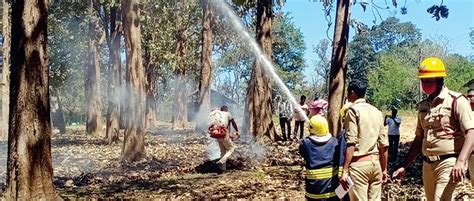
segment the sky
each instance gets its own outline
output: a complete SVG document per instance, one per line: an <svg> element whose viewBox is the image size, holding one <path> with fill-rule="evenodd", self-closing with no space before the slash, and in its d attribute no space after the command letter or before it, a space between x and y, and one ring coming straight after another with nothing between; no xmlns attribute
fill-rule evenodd
<svg viewBox="0 0 474 201"><path fill-rule="evenodd" d="M379 6L386 7L386 1L392 9L388 10L379 10L383 19L392 16L399 18L401 22L411 22L417 26L421 31L423 39L438 40L449 40L448 49L453 53L457 53L466 56L470 55L472 51L469 41L469 29L474 26L474 0L444 0L443 5L446 5L449 10L449 14L448 18L442 18L437 22L426 10L433 5L439 5L442 0L397 0L398 4L398 10L391 5L391 0L372 0ZM289 12L296 26L299 27L304 36L306 47L305 58L307 67L304 72L313 74L314 70L314 61L316 57L312 51L314 46L318 44L321 39L326 38L327 21L325 21L322 3L318 0L287 0L282 9L283 12ZM369 6L365 12L359 4L356 4L351 7L351 18L362 22L370 27L374 24L374 18L377 25L382 21L379 17L375 18ZM400 14L400 8L405 5L408 12L405 16ZM332 37L334 27L332 25L328 36ZM351 28L350 33L351 39L354 34L355 30ZM357 2L373 2L370 0L357 0ZM311 81L307 80L310 76L306 76L305 81ZM332 13L335 14L335 7ZM335 21L333 16L332 21Z"/></svg>

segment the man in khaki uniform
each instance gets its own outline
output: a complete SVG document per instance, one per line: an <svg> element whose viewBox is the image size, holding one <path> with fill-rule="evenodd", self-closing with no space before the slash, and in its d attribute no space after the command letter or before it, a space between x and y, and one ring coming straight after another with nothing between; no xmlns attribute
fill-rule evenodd
<svg viewBox="0 0 474 201"><path fill-rule="evenodd" d="M348 89L348 100L353 103L347 111L344 121L344 128L346 132L347 146L344 165L343 169L343 173L340 179L341 184L347 188L347 180L349 175L355 185L350 190L350 200L381 200L382 184L388 180L387 169L387 160L388 156L387 149L389 143L387 133L384 132L384 118L382 112L373 106L366 102L364 98L367 86L359 80L355 80L350 83Z"/></svg>
<svg viewBox="0 0 474 201"><path fill-rule="evenodd" d="M471 155L469 160L468 165L470 176L471 182L471 186L474 190L474 153L473 151L471 151ZM471 113L473 116L474 118L474 88L470 88L467 93L467 97L470 102L471 109ZM471 147L473 146L472 144Z"/></svg>
<svg viewBox="0 0 474 201"><path fill-rule="evenodd" d="M445 68L443 63L440 59L431 57L424 60L420 65L418 76L421 80L421 87L423 92L429 96L419 104L417 125L415 134L416 136L405 159L401 167L393 173L393 178L398 179L404 175L406 167L415 159L421 151L423 155L423 180L426 197L428 201L439 200L451 200L453 192L457 184L464 176L466 168L466 162L471 152L471 148L474 137L474 118L471 113L469 104L466 98L459 93L450 90L444 86L444 78L446 74Z"/></svg>

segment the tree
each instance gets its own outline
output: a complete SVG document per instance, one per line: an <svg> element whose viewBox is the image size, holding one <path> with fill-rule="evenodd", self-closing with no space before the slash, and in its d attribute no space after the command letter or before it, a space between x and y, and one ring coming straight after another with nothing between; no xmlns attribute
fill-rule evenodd
<svg viewBox="0 0 474 201"><path fill-rule="evenodd" d="M145 155L145 144L144 140L145 130L145 78L141 55L141 32L139 20L140 14L139 0L122 0L121 5L123 20L123 27L125 39L126 51L126 79L128 104L126 110L126 114L129 116L126 123L125 135L122 152L122 159L125 161L134 161L144 157Z"/></svg>
<svg viewBox="0 0 474 201"><path fill-rule="evenodd" d="M330 132L334 135L338 133L340 128L339 119L339 111L342 106L344 97L344 91L346 72L347 66L346 55L349 33L349 14L350 0L337 0L336 21L334 31L333 43L331 61L330 77L329 92L329 109L328 118L329 128Z"/></svg>
<svg viewBox="0 0 474 201"><path fill-rule="evenodd" d="M156 85L156 66L153 62L151 51L149 50L148 46L145 45L144 50L145 48L145 57L144 55L145 63L144 61L146 76L146 115L145 113L146 118L145 125L147 128L153 126L156 120L156 105L155 101ZM153 43L153 40L151 40L151 43Z"/></svg>
<svg viewBox="0 0 474 201"><path fill-rule="evenodd" d="M2 66L1 89L1 94L2 92L1 98L2 102L1 105L0 128L0 140L6 140L8 135L8 131L9 123L8 125L9 107L9 87L10 65L10 3L6 0L2 0L2 27L3 49L3 58L2 56L3 61Z"/></svg>
<svg viewBox="0 0 474 201"><path fill-rule="evenodd" d="M211 83L212 67L211 63L212 59L212 21L213 15L212 4L212 0L203 0L202 3L203 10L202 27L202 43L201 62L201 66L199 84L199 111L209 111L211 106L211 100L210 93Z"/></svg>
<svg viewBox="0 0 474 201"><path fill-rule="evenodd" d="M270 78L264 73L260 59L256 57L252 70L251 77L247 91L246 110L249 114L245 116L245 124L246 133L250 134L256 138L256 140L261 140L263 136L267 136L273 140L279 140L280 137L275 133L275 126L272 120L272 99L271 97L272 91ZM272 44L271 31L273 15L273 0L259 0L257 4L256 39L258 44L259 44L267 58L272 58Z"/></svg>
<svg viewBox="0 0 474 201"><path fill-rule="evenodd" d="M412 48L406 48L399 47L390 49L390 51L384 52L377 54L377 59L379 62L379 66L370 70L368 76L368 84L367 99L378 108L384 108L389 109L391 105L401 108L405 108L409 106L412 107L419 101L415 98L419 92L418 85L418 80L416 76L418 61L414 60L406 55L411 53L416 50Z"/></svg>
<svg viewBox="0 0 474 201"><path fill-rule="evenodd" d="M349 45L348 58L348 76L347 76L350 80L359 79L364 80L362 81L367 81L368 77L368 73L370 69L374 69L378 65L377 62L376 52L375 51L370 38L370 30L366 27L360 29L360 32L355 35L353 39Z"/></svg>
<svg viewBox="0 0 474 201"><path fill-rule="evenodd" d="M76 87L79 86L85 86L85 77L88 60L83 58L88 58L88 52L89 34L82 34L83 30L88 30L89 7L88 3L65 1L54 1L49 4L48 13L48 50L50 91L54 92L64 109L65 115L65 121L69 123L77 123L84 122L85 110L85 87Z"/></svg>
<svg viewBox="0 0 474 201"><path fill-rule="evenodd" d="M175 3L175 22L176 29L174 33L175 38L174 53L174 62L172 62L175 76L174 81L174 90L175 88L172 120L172 129L183 129L186 125L188 121L187 95L190 91L186 79L193 75L197 77L196 74L197 69L192 67L200 65L199 58L199 44L194 43L200 39L199 34L201 29L198 29L192 25L199 22L195 19L201 19L198 14L196 18L196 12L199 8L199 7L196 1L187 1L181 0L176 2Z"/></svg>
<svg viewBox="0 0 474 201"><path fill-rule="evenodd" d="M245 102L246 96L246 90L249 82L253 63L255 59L253 55L249 53L251 47L238 36L240 35L230 32L229 33L215 36L216 40L215 46L216 52L215 54L220 56L216 59L213 81L214 88L220 93L232 99L238 103ZM305 47L302 33L292 21L292 18L286 13L278 13L272 21L272 53L276 70L278 74L283 81L291 90L295 90L304 85L303 76L303 70L305 66L304 55ZM256 12L248 11L248 14L239 14L246 16L242 19L252 19L251 23L244 21L244 24L248 23L248 29L255 29L255 18L250 16ZM229 28L225 21L216 21L215 26L219 33ZM279 92L274 89L273 92Z"/></svg>
<svg viewBox="0 0 474 201"><path fill-rule="evenodd" d="M304 54L306 47L304 41L304 37L301 31L294 23L288 13L279 13L274 19L271 29L272 39L272 54L275 64L278 69L278 74L284 81L288 88L292 89L303 84L303 75L302 70L306 67L305 63Z"/></svg>
<svg viewBox="0 0 474 201"><path fill-rule="evenodd" d="M120 92L121 84L121 79L120 75L121 67L121 23L121 15L119 7L115 4L110 7L110 16L109 14L110 25L107 36L107 41L109 48L108 90L108 104L106 126L106 144L111 144L119 141L120 99L124 95Z"/></svg>
<svg viewBox="0 0 474 201"><path fill-rule="evenodd" d="M330 63L331 65L330 57L328 54L330 41L327 39L322 39L318 44L318 45L313 47L313 51L316 55L317 57L317 61L315 61L315 68L316 74L322 78L323 78L324 84L324 89L326 94L328 94L329 87Z"/></svg>
<svg viewBox="0 0 474 201"><path fill-rule="evenodd" d="M104 34L100 30L99 23L97 17L93 16L94 7L98 7L96 0L90 0L89 10L90 14L89 25L89 54L88 58L86 79L85 83L86 101L86 129L87 133L96 136L100 135L102 130L101 121L101 107L100 72L100 62L99 47L103 41Z"/></svg>
<svg viewBox="0 0 474 201"><path fill-rule="evenodd" d="M358 27L358 32L350 43L349 45L348 60L348 77L351 79L361 79L367 82L369 71L379 67L379 61L377 61L377 53L383 51L388 51L392 48L411 46L414 45L421 40L421 32L415 25L410 22L399 23L399 19L390 16L379 24L375 25L370 28L360 23Z"/></svg>
<svg viewBox="0 0 474 201"><path fill-rule="evenodd" d="M12 35L10 43L15 44L11 48L11 72L10 93L11 97L9 121L8 153L6 187L4 196L8 200L55 200L56 196L52 180L53 174L51 154L51 126L48 81L47 30L47 1L37 0L29 0L25 1L12 1L11 26Z"/></svg>
<svg viewBox="0 0 474 201"><path fill-rule="evenodd" d="M467 58L457 54L453 54L445 58L444 61L448 75L445 79L445 83L448 88L455 91L463 93L467 91L467 88L463 88L463 85L473 78L474 78L474 63L469 61Z"/></svg>
<svg viewBox="0 0 474 201"><path fill-rule="evenodd" d="M377 52L382 50L386 50L394 46L403 46L407 44L421 40L421 32L414 24L410 22L406 22L400 23L399 19L394 17L389 17L383 21L378 25L374 25L369 32L370 40L374 50Z"/></svg>
<svg viewBox="0 0 474 201"><path fill-rule="evenodd" d="M471 46L471 50L473 50L474 50L474 27L471 27L470 30L469 35L469 39ZM471 61L474 61L474 53L471 53L470 58ZM474 51L470 51L472 52Z"/></svg>

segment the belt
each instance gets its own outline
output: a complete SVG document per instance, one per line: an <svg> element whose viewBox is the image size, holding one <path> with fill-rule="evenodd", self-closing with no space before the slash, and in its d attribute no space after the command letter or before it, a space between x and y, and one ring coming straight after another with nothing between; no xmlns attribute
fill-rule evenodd
<svg viewBox="0 0 474 201"><path fill-rule="evenodd" d="M379 156L378 155L370 154L368 155L358 156L354 156L351 161L352 162L356 162L369 161L373 161L374 159L378 161L379 160Z"/></svg>
<svg viewBox="0 0 474 201"><path fill-rule="evenodd" d="M433 156L423 156L423 160L426 162L430 163L439 161L454 157L456 158L460 155L457 153L453 153L455 154L449 154Z"/></svg>

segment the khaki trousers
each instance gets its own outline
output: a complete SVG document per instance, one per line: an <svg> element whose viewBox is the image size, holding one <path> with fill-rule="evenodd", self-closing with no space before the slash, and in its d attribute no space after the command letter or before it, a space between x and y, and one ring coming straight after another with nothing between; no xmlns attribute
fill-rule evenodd
<svg viewBox="0 0 474 201"><path fill-rule="evenodd" d="M457 183L452 182L450 175L453 167L454 167L456 160L455 156L450 158L431 163L423 162L423 182L424 186L425 194L427 201L439 201L452 200L452 195L454 190L457 185Z"/></svg>
<svg viewBox="0 0 474 201"><path fill-rule="evenodd" d="M470 174L471 184L472 189L474 189L474 154L471 154L470 158L468 162L469 174Z"/></svg>
<svg viewBox="0 0 474 201"><path fill-rule="evenodd" d="M372 161L368 161L356 162L350 164L349 173L354 185L350 190L350 201L367 200L381 200L382 186L382 172L380 162L375 158L373 158Z"/></svg>
<svg viewBox="0 0 474 201"><path fill-rule="evenodd" d="M222 138L216 138L220 148L221 155L220 155L221 157L218 162L224 164L225 164L227 160L233 152L234 150L234 146L232 141L229 136L229 134L227 134L226 137Z"/></svg>

